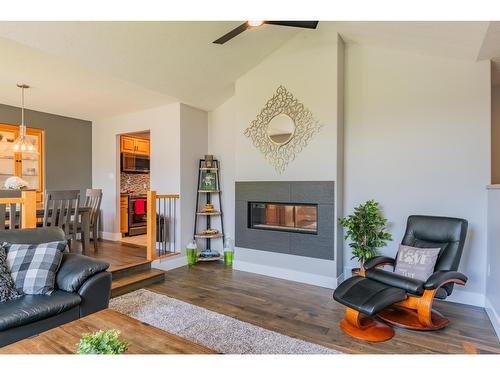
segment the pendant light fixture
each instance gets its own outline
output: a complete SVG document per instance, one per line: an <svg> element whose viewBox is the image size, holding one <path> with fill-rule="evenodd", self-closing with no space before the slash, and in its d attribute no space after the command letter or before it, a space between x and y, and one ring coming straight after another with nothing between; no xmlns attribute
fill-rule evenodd
<svg viewBox="0 0 500 375"><path fill-rule="evenodd" d="M22 83L24 84L17 84L17 87L21 88L22 94L21 120L21 123L19 127L19 136L14 142L12 147L15 152L27 153L32 154L37 152L34 145L26 138L26 127L24 119L25 118L24 113L25 108L24 107L24 93L25 89L29 89L30 87L29 85Z"/></svg>

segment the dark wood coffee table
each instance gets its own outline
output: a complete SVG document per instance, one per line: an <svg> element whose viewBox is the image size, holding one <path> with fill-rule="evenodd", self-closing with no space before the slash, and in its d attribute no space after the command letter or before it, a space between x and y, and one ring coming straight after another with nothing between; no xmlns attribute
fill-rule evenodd
<svg viewBox="0 0 500 375"><path fill-rule="evenodd" d="M121 333L120 337L128 342L129 346L126 354L212 354L217 352L210 349L132 318L111 309L107 309L42 333L36 336L22 340L13 344L0 348L0 354L75 354L76 346L80 339L82 334L101 330L118 329Z"/></svg>

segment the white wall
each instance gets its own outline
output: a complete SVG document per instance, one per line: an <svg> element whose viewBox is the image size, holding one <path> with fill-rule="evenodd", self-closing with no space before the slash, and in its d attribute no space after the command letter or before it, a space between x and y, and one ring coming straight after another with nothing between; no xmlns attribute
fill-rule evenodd
<svg viewBox="0 0 500 375"><path fill-rule="evenodd" d="M325 32L320 26L314 33L302 32L273 53L253 69L236 81L235 88L235 96L209 114L209 151L221 160L224 219L226 232L234 234L234 181L263 181L323 180L338 181L337 155L338 131L338 123L343 117L338 115L339 93L343 92L343 82L338 78L340 73L338 68L339 50L343 48L343 44L336 34ZM282 174L277 173L260 152L254 146L251 140L244 135L244 131L255 118L280 85L285 87L312 112L314 116L323 126ZM337 271L336 262L239 248L235 260L235 268L331 287L336 285Z"/></svg>
<svg viewBox="0 0 500 375"><path fill-rule="evenodd" d="M382 252L391 256L395 254L404 232L407 217L412 214L440 215L466 218L469 222L469 234L459 270L470 277L466 287L457 287L451 299L479 305L484 303L486 259L486 198L485 187L490 181L490 73L489 62L470 62L424 56L391 50L348 45L346 52L345 130L345 178L344 207L347 215L356 205L373 198L380 202L394 239ZM351 266L348 244L344 245L345 266Z"/></svg>
<svg viewBox="0 0 500 375"><path fill-rule="evenodd" d="M97 120L93 122L92 141L93 152L92 156L93 182L93 187L103 189L103 199L101 207L103 214L103 237L114 240L121 238L119 227L119 198L117 194L119 190L119 167L120 163L119 154L120 149L118 135L123 133L150 130L151 146L151 178L150 183L151 189L163 194L180 192L180 103L175 103L151 109Z"/></svg>
<svg viewBox="0 0 500 375"><path fill-rule="evenodd" d="M180 141L181 145L180 152L180 192L181 198L180 202L181 206L181 239L180 243L181 249L184 249L188 243L193 237L194 217L196 210L196 200L199 160L202 159L208 150L208 115L206 111L201 110L182 104L180 106Z"/></svg>
<svg viewBox="0 0 500 375"><path fill-rule="evenodd" d="M235 230L235 186L234 182L235 174L235 168L236 148L234 140L237 129L236 122L237 117L236 104L236 99L233 97L208 114L209 131L208 132L208 141L209 153L214 155L219 161L221 165L221 173L220 178L221 182L223 215L224 227L226 234L234 238ZM213 247L220 250L222 247Z"/></svg>
<svg viewBox="0 0 500 375"><path fill-rule="evenodd" d="M486 309L496 331L498 337L500 338L500 293L498 289L500 282L500 257L500 185L496 185L488 190L488 251L486 275Z"/></svg>
<svg viewBox="0 0 500 375"><path fill-rule="evenodd" d="M496 86L497 87L492 87L491 96L491 164L491 184L500 184L500 87Z"/></svg>

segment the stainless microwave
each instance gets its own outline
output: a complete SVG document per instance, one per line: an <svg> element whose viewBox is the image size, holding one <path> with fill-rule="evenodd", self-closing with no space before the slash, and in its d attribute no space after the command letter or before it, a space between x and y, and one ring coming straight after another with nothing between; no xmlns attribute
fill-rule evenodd
<svg viewBox="0 0 500 375"><path fill-rule="evenodd" d="M121 153L121 171L129 173L150 173L150 161L149 156L126 153Z"/></svg>

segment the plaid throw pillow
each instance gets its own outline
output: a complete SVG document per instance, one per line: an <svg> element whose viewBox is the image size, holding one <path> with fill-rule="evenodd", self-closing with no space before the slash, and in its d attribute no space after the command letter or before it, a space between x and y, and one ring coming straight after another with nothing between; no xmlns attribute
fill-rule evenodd
<svg viewBox="0 0 500 375"><path fill-rule="evenodd" d="M0 302L4 302L18 297L22 295L17 291L17 290L13 280L9 269L7 265L6 254L5 249L0 246Z"/></svg>
<svg viewBox="0 0 500 375"><path fill-rule="evenodd" d="M6 249L7 255L7 263L9 267L18 292L22 292L26 294L44 294L48 295L52 293L54 289L55 277L61 262L63 253L66 249L67 245L66 241L56 241L37 245L17 244L3 243L2 246Z"/></svg>

